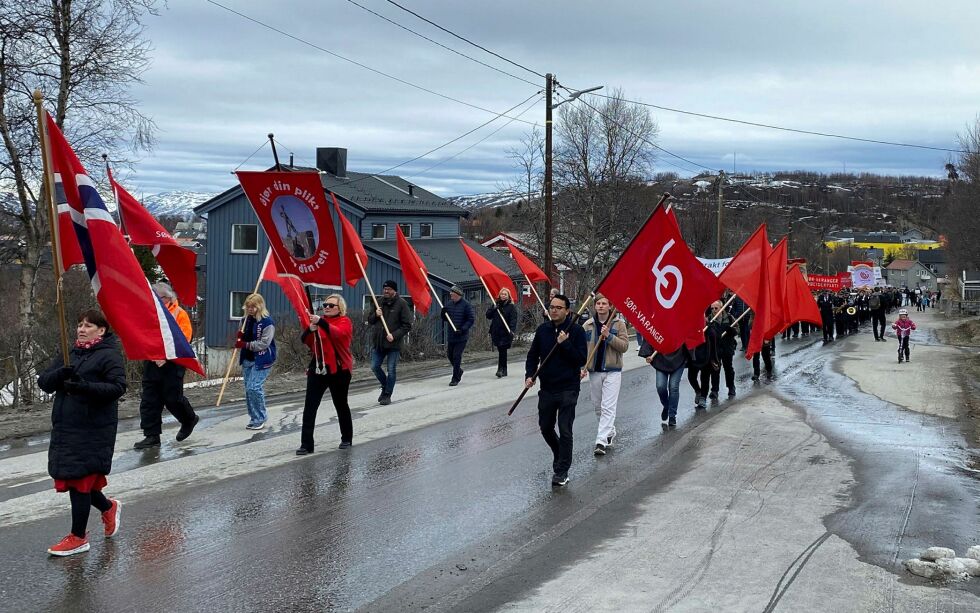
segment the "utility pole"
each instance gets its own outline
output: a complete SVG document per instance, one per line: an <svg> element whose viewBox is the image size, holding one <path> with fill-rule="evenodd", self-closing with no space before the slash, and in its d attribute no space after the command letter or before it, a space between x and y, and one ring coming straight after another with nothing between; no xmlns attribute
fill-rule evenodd
<svg viewBox="0 0 980 613"><path fill-rule="evenodd" d="M788 243L787 248L788 246L787 254L789 258L792 258L793 240L793 220L791 219L789 220L788 235Z"/></svg>
<svg viewBox="0 0 980 613"><path fill-rule="evenodd" d="M722 227L723 205L723 188L725 177L725 173L723 170L719 170L718 187L718 200L717 223L717 233L716 254L716 258L721 259L722 239Z"/></svg>
<svg viewBox="0 0 980 613"><path fill-rule="evenodd" d="M553 272L553 204L552 181L552 117L553 75L549 72L546 76L546 106L545 129L544 176L545 224L544 268L552 286L554 285Z"/></svg>

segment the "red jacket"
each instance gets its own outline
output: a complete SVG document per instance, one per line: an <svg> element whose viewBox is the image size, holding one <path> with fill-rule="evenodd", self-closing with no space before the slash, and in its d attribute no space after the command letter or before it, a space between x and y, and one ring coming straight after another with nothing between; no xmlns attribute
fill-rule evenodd
<svg viewBox="0 0 980 613"><path fill-rule="evenodd" d="M916 325L912 320L907 318L906 320L898 319L892 324L892 328L895 330L898 337L903 338L910 335L911 331L916 329Z"/></svg>
<svg viewBox="0 0 980 613"><path fill-rule="evenodd" d="M318 321L316 335L306 327L300 339L311 349L313 356L310 366L310 371L317 374L318 364L323 364L331 374L344 370L351 371L353 366L353 359L351 348L353 333L353 326L351 320L346 316L339 316L334 318L321 317Z"/></svg>

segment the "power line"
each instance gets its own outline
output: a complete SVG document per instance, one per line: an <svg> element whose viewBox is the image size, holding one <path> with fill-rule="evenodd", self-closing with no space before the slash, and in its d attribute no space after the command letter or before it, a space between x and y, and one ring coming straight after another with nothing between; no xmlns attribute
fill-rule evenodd
<svg viewBox="0 0 980 613"><path fill-rule="evenodd" d="M610 99L618 99L622 101L676 113L710 119L769 129L823 137L833 138L893 146L923 149L953 153L968 153L967 151L916 144L878 140L844 135L799 129L748 121L673 108L599 94L594 95Z"/></svg>
<svg viewBox="0 0 980 613"><path fill-rule="evenodd" d="M496 115L495 119L502 115L495 111L443 94L392 75L336 53L325 48L233 9L214 0L206 0L207 2L253 23L322 52L349 63L413 88L465 106L491 114ZM517 120L530 125L538 126L536 123L525 120Z"/></svg>
<svg viewBox="0 0 980 613"><path fill-rule="evenodd" d="M511 119L483 138L458 152L410 176L409 178L413 178L426 173L435 168L455 158L469 150L484 142L508 126L515 120ZM539 100L534 100L529 106L517 115L518 118L532 109L537 104Z"/></svg>
<svg viewBox="0 0 980 613"><path fill-rule="evenodd" d="M683 157L668 150L656 144L649 140L644 136L634 132L621 123L614 120L597 108L582 98L579 98L580 101L602 117L627 131L635 137L638 138L651 146L691 165L707 170L713 173L718 171ZM559 86L569 91L573 91L564 86ZM607 98L607 96L601 96Z"/></svg>
<svg viewBox="0 0 980 613"><path fill-rule="evenodd" d="M506 114L511 112L515 109L527 103L533 98L538 96L542 93L539 91L505 111L498 114L493 118L466 132L418 156L376 173L371 173L364 177L346 182L345 185L350 185L365 180L374 176L386 174L396 169L421 159L460 140L502 117L507 117L513 121L523 121L516 118L512 118Z"/></svg>
<svg viewBox="0 0 980 613"><path fill-rule="evenodd" d="M346 0L351 4L391 24L440 47L444 49L504 75L508 76L538 88L539 84L500 69L463 53L439 42L405 26L353 0Z"/></svg>
<svg viewBox="0 0 980 613"><path fill-rule="evenodd" d="M392 0L386 0L391 4L425 22L459 39L492 55L513 65L545 79L546 75L526 67L478 44L432 21Z"/></svg>

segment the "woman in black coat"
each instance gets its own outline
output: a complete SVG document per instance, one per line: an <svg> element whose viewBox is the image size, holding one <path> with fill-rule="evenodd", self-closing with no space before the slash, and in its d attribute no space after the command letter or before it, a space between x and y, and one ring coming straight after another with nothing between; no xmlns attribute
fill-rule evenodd
<svg viewBox="0 0 980 613"><path fill-rule="evenodd" d="M507 376L507 351L511 346L518 322L518 313L508 289L501 287L496 302L486 311L486 316L490 321L490 327L489 331L492 344L498 349L498 369L495 376L499 378ZM509 329L504 325L503 320L505 320Z"/></svg>
<svg viewBox="0 0 980 613"><path fill-rule="evenodd" d="M60 357L38 377L38 385L45 392L55 394L52 412L52 429L48 454L48 471L54 481L56 491L69 493L72 511L72 530L62 541L47 550L51 555L66 556L87 551L90 547L86 533L91 506L95 507L101 512L105 536L112 537L119 531L120 502L105 498L101 490L107 485L106 475L110 473L118 421L117 401L126 390L124 361L115 336L110 333L108 323L101 311L93 309L82 313L78 320L76 341L70 352L70 365L66 367Z"/></svg>

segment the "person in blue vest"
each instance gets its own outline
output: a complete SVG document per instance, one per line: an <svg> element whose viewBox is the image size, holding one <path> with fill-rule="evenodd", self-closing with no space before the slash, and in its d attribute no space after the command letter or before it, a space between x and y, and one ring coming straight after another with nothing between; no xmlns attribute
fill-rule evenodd
<svg viewBox="0 0 980 613"><path fill-rule="evenodd" d="M450 386L458 385L464 372L461 366L462 356L469 337L469 332L475 322L475 316L472 306L463 296L463 290L455 284L450 290L450 299L442 309L442 319L444 320L448 317L452 322L454 326L447 326L447 341L446 345L447 357L453 369Z"/></svg>
<svg viewBox="0 0 980 613"><path fill-rule="evenodd" d="M240 352L239 359L243 374L246 396L246 404L250 420L245 428L251 430L260 430L264 428L267 420L267 413L264 390L264 384L270 373L277 354L274 338L275 326L261 294L253 293L246 297L243 307L246 317L244 328L238 334L235 346Z"/></svg>

